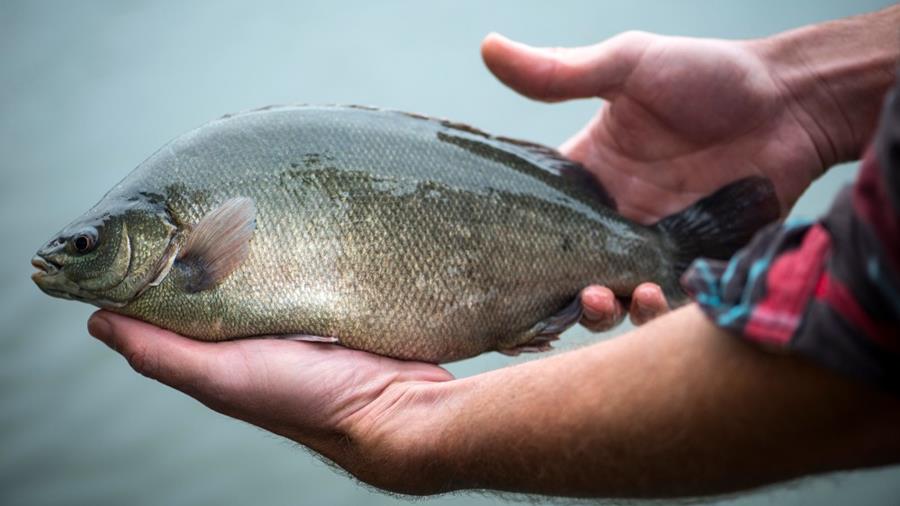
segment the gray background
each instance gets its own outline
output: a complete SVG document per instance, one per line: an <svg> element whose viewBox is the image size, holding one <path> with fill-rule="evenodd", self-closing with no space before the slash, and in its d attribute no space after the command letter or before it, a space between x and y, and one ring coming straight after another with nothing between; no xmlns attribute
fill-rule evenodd
<svg viewBox="0 0 900 506"><path fill-rule="evenodd" d="M405 501L361 487L287 441L212 412L191 399L133 373L120 357L86 335L85 322L93 308L44 296L31 284L29 258L42 242L93 203L136 164L174 136L222 114L275 103L360 103L426 113L463 121L500 134L557 145L593 115L597 101L547 105L530 102L501 87L482 66L478 53L479 39L492 30L538 45L590 44L628 28L683 35L740 38L763 36L796 26L875 9L888 3L879 1L636 2L454 2L184 2L3 2L0 6L0 217L0 444L0 504L392 504ZM900 504L900 467L812 479L722 501L726 504ZM811 217L822 211L840 185L854 177L855 166L837 167L808 191L794 213ZM453 373L467 375L521 361L492 354L452 365ZM426 504L483 504L516 500L494 496L464 495L427 499ZM575 329L567 334L562 349L600 338Z"/></svg>

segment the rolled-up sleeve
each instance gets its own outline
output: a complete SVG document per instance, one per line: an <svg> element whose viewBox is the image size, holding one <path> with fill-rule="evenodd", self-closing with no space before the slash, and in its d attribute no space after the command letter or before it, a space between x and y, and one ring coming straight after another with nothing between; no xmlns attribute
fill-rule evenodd
<svg viewBox="0 0 900 506"><path fill-rule="evenodd" d="M683 286L713 322L734 334L774 351L802 355L822 365L875 384L900 394L900 101L895 90L886 101L875 142L866 153L856 182L841 191L827 214L816 221L792 221L772 225L758 233L750 244L726 262L697 259L682 278Z"/></svg>

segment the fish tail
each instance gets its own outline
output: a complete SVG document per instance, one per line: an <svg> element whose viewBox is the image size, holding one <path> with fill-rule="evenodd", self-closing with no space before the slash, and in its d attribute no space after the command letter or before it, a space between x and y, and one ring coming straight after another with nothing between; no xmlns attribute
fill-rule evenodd
<svg viewBox="0 0 900 506"><path fill-rule="evenodd" d="M739 249L748 243L759 229L778 218L780 214L780 205L772 182L767 178L755 176L742 179L725 186L679 213L664 218L655 225L669 244L673 270L671 279L662 287L670 302L676 304L686 299L686 295L680 286L680 277L697 257L727 260Z"/></svg>

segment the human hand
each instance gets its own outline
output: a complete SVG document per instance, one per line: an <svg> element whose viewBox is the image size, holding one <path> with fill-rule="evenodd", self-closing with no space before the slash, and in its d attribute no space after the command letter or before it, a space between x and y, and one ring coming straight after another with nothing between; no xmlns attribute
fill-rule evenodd
<svg viewBox="0 0 900 506"><path fill-rule="evenodd" d="M629 218L648 225L677 212L729 183L748 176L765 176L773 181L784 215L811 181L837 160L825 155L826 149L812 126L803 121L794 98L766 58L765 44L757 41L733 41L662 36L638 32L627 32L596 45L576 48L534 48L491 34L482 43L482 54L487 67L505 84L530 98L551 102L580 98L600 97L606 100L592 120L561 147L562 154L583 164L616 200L618 212Z"/></svg>
<svg viewBox="0 0 900 506"><path fill-rule="evenodd" d="M581 162L615 199L620 214L648 225L683 209L695 201L740 178L761 175L773 181L784 215L812 180L832 162L822 156L825 151L806 117L765 58L764 43L669 37L631 31L590 47L537 49L514 42L493 33L482 43L482 55L487 66L502 82L528 97L549 102L598 96L607 100L592 120L561 147L562 154ZM583 291L584 325L601 331L617 324L625 314L621 303L605 288L593 286ZM658 285L644 284L635 289L629 309L634 322L638 325L669 309Z"/></svg>
<svg viewBox="0 0 900 506"><path fill-rule="evenodd" d="M100 310L88 322L89 332L125 357L137 372L186 393L212 409L286 437L319 452L361 479L377 486L403 492L416 493L402 478L408 467L421 465L416 456L427 455L426 438L418 438L403 426L405 420L416 417L419 427L427 427L427 412L437 400L435 390L427 387L452 379L451 374L437 365L392 359L331 344L274 339L251 339L212 343L195 341L143 322ZM374 461L382 462L395 455L399 460L386 467L374 467L368 464ZM393 436L401 433L411 437L402 439Z"/></svg>

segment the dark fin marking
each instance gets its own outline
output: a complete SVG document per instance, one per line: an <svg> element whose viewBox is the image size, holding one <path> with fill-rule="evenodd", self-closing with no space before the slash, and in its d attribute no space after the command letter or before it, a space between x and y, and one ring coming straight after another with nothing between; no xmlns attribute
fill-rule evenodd
<svg viewBox="0 0 900 506"><path fill-rule="evenodd" d="M665 288L667 298L681 299L685 297L677 280L697 257L726 260L750 241L757 231L780 217L780 206L773 183L767 178L755 176L738 180L705 197L681 212L665 218L655 225L668 239L672 248L671 253L674 263L673 282Z"/></svg>
<svg viewBox="0 0 900 506"><path fill-rule="evenodd" d="M538 180L551 184L558 184L557 177L566 180L572 188L584 195L586 203L616 209L615 201L598 179L577 162L568 159L554 149L530 142L501 137L493 137L476 130L456 124L444 122L441 124L449 130L437 132L437 139L458 146L479 156L488 157L528 174ZM474 137L473 131L481 137Z"/></svg>
<svg viewBox="0 0 900 506"><path fill-rule="evenodd" d="M282 339L296 341L312 342L327 343L339 343L339 338L331 336L330 337L318 336L302 334L293 334L289 335L274 336Z"/></svg>
<svg viewBox="0 0 900 506"><path fill-rule="evenodd" d="M540 144L504 137L496 137L498 141L512 144L528 152L539 160L541 164L557 172L563 177L587 193L603 205L612 209L616 209L616 202L597 178L579 163L567 158L557 150Z"/></svg>
<svg viewBox="0 0 900 506"><path fill-rule="evenodd" d="M590 196L604 206L614 210L618 208L615 200L598 178L591 173L581 165L570 162L571 165L561 168L560 172L563 177L568 179L581 188Z"/></svg>
<svg viewBox="0 0 900 506"><path fill-rule="evenodd" d="M577 185L586 189L605 205L615 210L616 205L614 200L597 178L579 163L566 157L556 149L533 142L499 136L495 140L517 146L531 154L545 166L550 168Z"/></svg>
<svg viewBox="0 0 900 506"><path fill-rule="evenodd" d="M245 261L250 251L249 244L255 229L256 208L252 199L245 197L236 197L228 200L205 216L190 230L184 247L176 260L176 267L181 271L184 278L184 289L190 293L194 293L212 288L226 278Z"/></svg>
<svg viewBox="0 0 900 506"><path fill-rule="evenodd" d="M583 307L579 296L560 311L546 319L539 322L526 332L525 336L532 336L526 341L513 347L497 350L505 355L516 356L524 352L544 352L552 349L552 341L559 340L559 335L581 319L583 312Z"/></svg>

